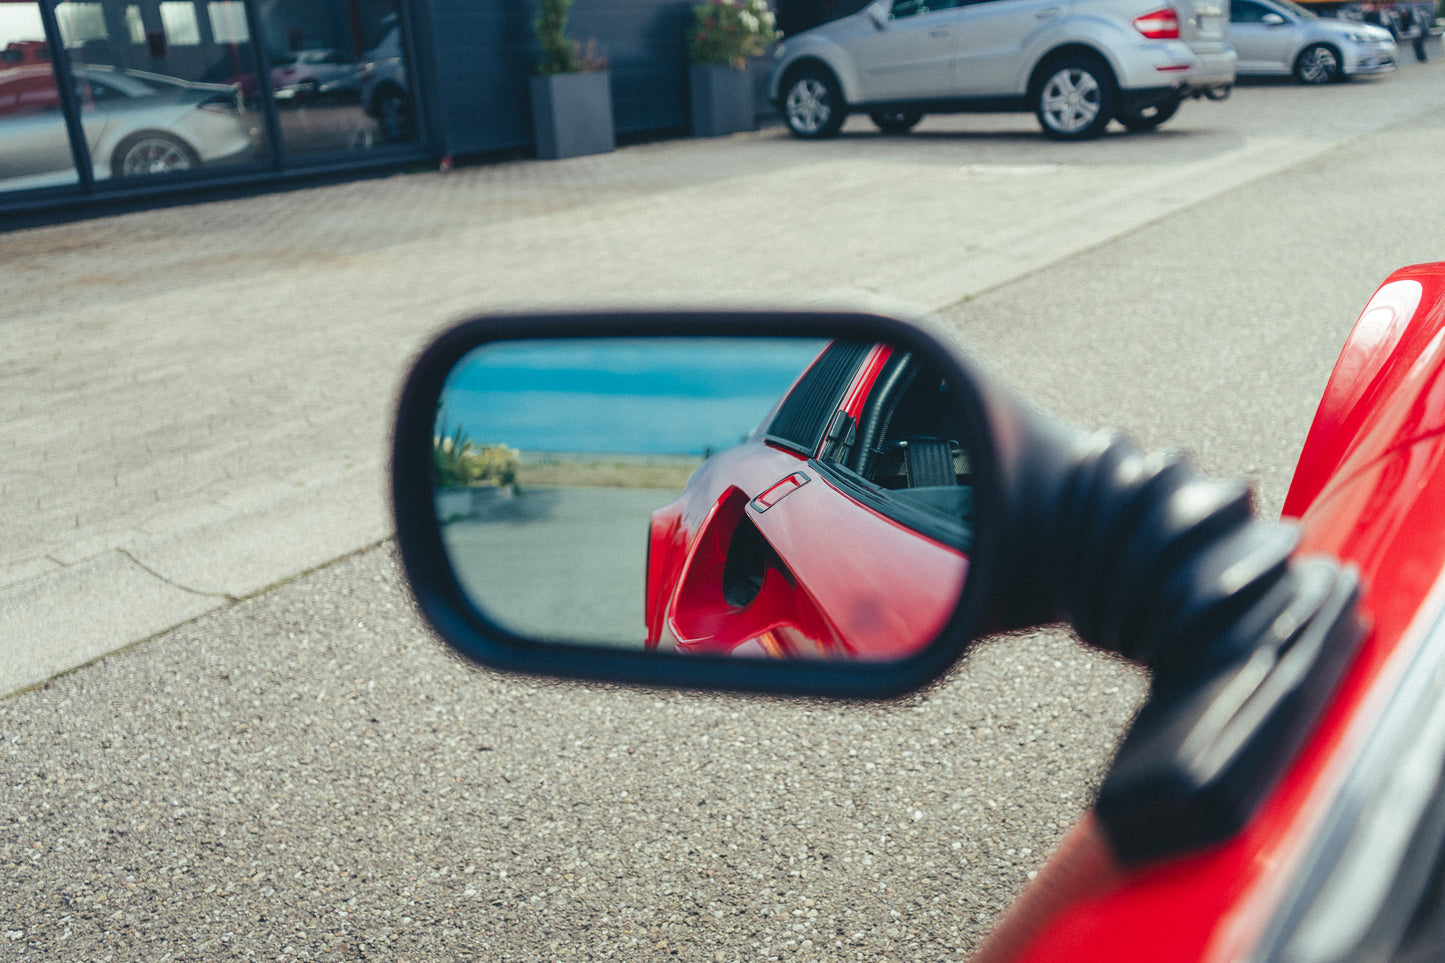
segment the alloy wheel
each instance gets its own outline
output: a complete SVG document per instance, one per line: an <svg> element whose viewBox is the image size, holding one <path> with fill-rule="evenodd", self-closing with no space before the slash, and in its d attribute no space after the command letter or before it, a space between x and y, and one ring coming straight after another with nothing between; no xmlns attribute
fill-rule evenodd
<svg viewBox="0 0 1445 963"><path fill-rule="evenodd" d="M816 77L804 77L795 82L789 90L785 104L789 125L797 132L807 135L817 134L825 128L832 115L833 107L828 86Z"/></svg>
<svg viewBox="0 0 1445 963"><path fill-rule="evenodd" d="M1040 96L1041 114L1046 124L1056 132L1067 135L1079 134L1096 121L1102 108L1102 94L1099 82L1089 71L1078 67L1068 67L1057 72L1046 81Z"/></svg>
<svg viewBox="0 0 1445 963"><path fill-rule="evenodd" d="M121 175L126 176L160 174L189 169L193 166L192 156L184 146L167 137L144 137L137 141L126 150L121 167Z"/></svg>
<svg viewBox="0 0 1445 963"><path fill-rule="evenodd" d="M1298 78L1306 84L1322 84L1333 80L1339 73L1339 61L1333 50L1324 46L1315 46L1308 49L1301 55L1297 70Z"/></svg>

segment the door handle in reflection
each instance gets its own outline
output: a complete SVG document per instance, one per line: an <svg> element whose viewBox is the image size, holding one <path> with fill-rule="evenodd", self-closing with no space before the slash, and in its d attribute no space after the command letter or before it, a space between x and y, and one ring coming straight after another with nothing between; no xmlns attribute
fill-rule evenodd
<svg viewBox="0 0 1445 963"><path fill-rule="evenodd" d="M1035 18L1042 20L1056 18L1061 12L1061 8L1056 7L1052 7L1035 12Z"/></svg>
<svg viewBox="0 0 1445 963"><path fill-rule="evenodd" d="M930 29L930 36L936 38L942 38L947 37L949 32L946 28Z"/></svg>
<svg viewBox="0 0 1445 963"><path fill-rule="evenodd" d="M750 503L752 508L759 513L766 511L786 496L809 482L809 478L804 472L795 472L775 484L766 491L755 498Z"/></svg>

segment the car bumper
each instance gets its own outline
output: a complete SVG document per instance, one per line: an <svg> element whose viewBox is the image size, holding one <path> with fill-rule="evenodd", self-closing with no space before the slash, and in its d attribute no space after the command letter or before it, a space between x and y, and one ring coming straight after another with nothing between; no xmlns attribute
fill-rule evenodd
<svg viewBox="0 0 1445 963"><path fill-rule="evenodd" d="M1351 76L1385 73L1396 69L1396 45L1391 43L1360 45L1353 48L1346 48L1343 58L1342 69L1345 74Z"/></svg>
<svg viewBox="0 0 1445 963"><path fill-rule="evenodd" d="M1201 52L1182 42L1153 43L1135 52L1139 53L1117 69L1120 86L1125 93L1153 91L1164 88L1180 96L1195 96L1212 91L1225 92L1232 86L1235 80L1237 57L1233 47L1227 45Z"/></svg>

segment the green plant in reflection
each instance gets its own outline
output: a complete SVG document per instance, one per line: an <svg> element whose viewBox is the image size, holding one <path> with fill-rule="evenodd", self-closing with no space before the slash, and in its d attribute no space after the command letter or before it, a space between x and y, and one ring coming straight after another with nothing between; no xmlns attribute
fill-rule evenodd
<svg viewBox="0 0 1445 963"><path fill-rule="evenodd" d="M518 491L517 476L519 465L519 452L503 444L479 445L466 435L464 428L460 424L450 436L443 430L434 437L433 453L435 486L439 488L464 488L488 485L511 488L514 493Z"/></svg>

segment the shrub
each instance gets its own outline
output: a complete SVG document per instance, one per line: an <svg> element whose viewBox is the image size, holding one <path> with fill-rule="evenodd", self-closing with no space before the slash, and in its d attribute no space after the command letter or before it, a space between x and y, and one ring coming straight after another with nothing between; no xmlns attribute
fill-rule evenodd
<svg viewBox="0 0 1445 963"><path fill-rule="evenodd" d="M689 54L692 62L698 64L727 64L739 70L744 69L747 59L765 54L769 45L782 36L775 26L775 17L764 0L709 0L694 6L694 25L689 41Z"/></svg>
<svg viewBox="0 0 1445 963"><path fill-rule="evenodd" d="M463 427L459 425L453 434L447 436L444 430L435 436L433 449L435 486L439 488L462 488L486 485L509 487L515 492L518 488L516 480L519 466L518 451L501 444L480 446L466 436Z"/></svg>

